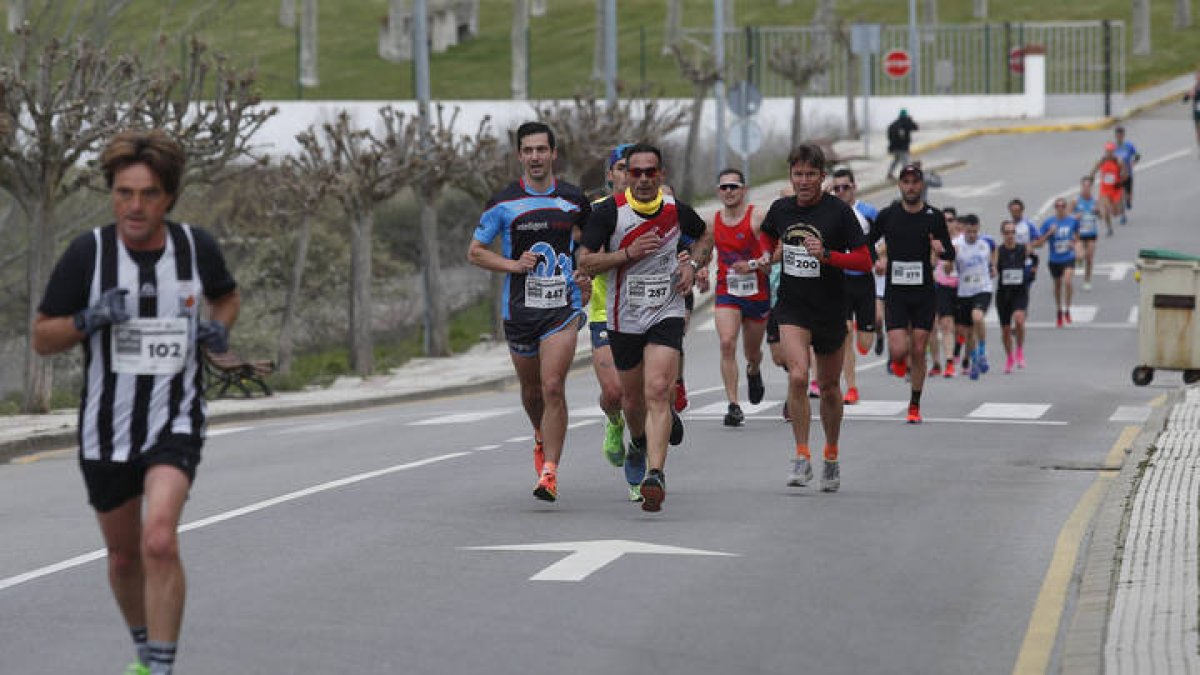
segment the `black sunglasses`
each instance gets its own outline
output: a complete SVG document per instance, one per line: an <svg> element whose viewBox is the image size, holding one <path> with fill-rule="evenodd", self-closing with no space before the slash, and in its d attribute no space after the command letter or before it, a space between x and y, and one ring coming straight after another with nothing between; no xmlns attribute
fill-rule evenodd
<svg viewBox="0 0 1200 675"><path fill-rule="evenodd" d="M627 171L634 179L644 177L653 179L659 175L659 167L650 167L648 168L629 168Z"/></svg>
<svg viewBox="0 0 1200 675"><path fill-rule="evenodd" d="M719 184L719 190L724 191L731 191L739 189L744 186L740 185L742 184L730 183Z"/></svg>

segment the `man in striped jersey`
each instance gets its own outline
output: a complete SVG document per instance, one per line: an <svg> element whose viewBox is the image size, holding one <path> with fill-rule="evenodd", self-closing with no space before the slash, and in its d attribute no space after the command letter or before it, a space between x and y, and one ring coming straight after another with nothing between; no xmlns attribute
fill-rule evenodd
<svg viewBox="0 0 1200 675"><path fill-rule="evenodd" d="M116 221L75 238L55 266L34 322L33 346L40 355L51 355L83 344L85 377L79 416L80 463L91 504L96 512L108 553L108 574L113 593L137 647L138 659L127 673L170 674L182 619L186 585L175 532L199 461L206 429L200 346L217 353L228 350L228 333L239 313L240 296L215 239L202 229L165 220L176 201L186 159L183 148L165 133L157 131L128 131L115 136L100 157ZM201 317L204 300L209 305L208 320Z"/></svg>

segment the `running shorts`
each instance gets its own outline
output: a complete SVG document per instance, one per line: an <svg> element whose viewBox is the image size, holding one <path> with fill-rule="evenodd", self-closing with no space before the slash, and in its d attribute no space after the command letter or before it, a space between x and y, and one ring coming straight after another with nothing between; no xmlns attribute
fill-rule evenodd
<svg viewBox="0 0 1200 675"><path fill-rule="evenodd" d="M855 320L856 329L861 332L873 332L876 328L875 323L876 313L874 291L874 278L869 275L845 275L846 301L847 312L846 321Z"/></svg>
<svg viewBox="0 0 1200 675"><path fill-rule="evenodd" d="M1024 286L1010 289L1004 287L996 293L996 307L1000 325L1006 327L1011 325L1013 314L1017 311L1025 311L1028 306L1028 290Z"/></svg>
<svg viewBox="0 0 1200 675"><path fill-rule="evenodd" d="M778 344L780 340L778 317L777 311L773 307L768 316L766 331L766 342L769 344Z"/></svg>
<svg viewBox="0 0 1200 675"><path fill-rule="evenodd" d="M591 344L593 350L609 346L608 326L605 320L600 322L593 322L589 323L589 327L591 336Z"/></svg>
<svg viewBox="0 0 1200 675"><path fill-rule="evenodd" d="M957 287L947 286L940 284L935 284L935 291L937 300L936 309L936 317L954 316L957 304Z"/></svg>
<svg viewBox="0 0 1200 675"><path fill-rule="evenodd" d="M145 477L151 466L166 465L175 467L186 475L190 483L194 481L197 466L201 458L202 440L194 436L168 433L163 433L157 443L147 451L138 454L124 462L79 459L80 466L88 494L89 503L98 513L106 513L143 494Z"/></svg>
<svg viewBox="0 0 1200 675"><path fill-rule="evenodd" d="M740 310L743 318L755 321L766 321L770 310L770 299L755 300L729 295L721 294L716 297L716 306L734 308Z"/></svg>
<svg viewBox="0 0 1200 675"><path fill-rule="evenodd" d="M844 321L837 321L830 324L817 324L812 322L795 309L781 302L776 304L771 316L781 325L792 325L808 330L811 335L811 345L815 353L823 355L834 353L843 346L848 332Z"/></svg>
<svg viewBox="0 0 1200 675"><path fill-rule="evenodd" d="M1069 268L1073 268L1076 262L1072 259L1071 261L1062 263L1051 262L1047 262L1050 273L1053 278L1061 278L1065 270Z"/></svg>
<svg viewBox="0 0 1200 675"><path fill-rule="evenodd" d="M955 317L955 324L961 326L969 326L973 325L973 321L972 312L977 308L986 314L991 302L991 293L986 292L970 296L962 297L957 298Z"/></svg>
<svg viewBox="0 0 1200 675"><path fill-rule="evenodd" d="M936 295L932 287L918 291L908 291L892 292L885 297L885 319L888 331L893 330L910 328L928 331L932 329L936 310Z"/></svg>
<svg viewBox="0 0 1200 675"><path fill-rule="evenodd" d="M684 333L684 319L680 317L666 318L654 324L643 333L626 333L609 330L609 339L613 355L614 364L619 371L628 371L636 368L643 362L644 350L647 344L657 344L672 348L682 353Z"/></svg>
<svg viewBox="0 0 1200 675"><path fill-rule="evenodd" d="M537 356L541 341L565 329L573 328L580 329L585 316L581 309L567 307L559 310L545 312L537 320L523 321L506 320L504 324L505 334L510 350L519 356L530 357Z"/></svg>

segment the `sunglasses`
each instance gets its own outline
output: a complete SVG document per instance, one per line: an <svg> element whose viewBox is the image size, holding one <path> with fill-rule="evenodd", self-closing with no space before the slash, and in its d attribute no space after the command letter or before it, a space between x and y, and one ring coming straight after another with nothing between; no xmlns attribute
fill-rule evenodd
<svg viewBox="0 0 1200 675"><path fill-rule="evenodd" d="M635 179L644 177L652 179L658 176L660 171L658 167L650 167L648 168L630 168L626 171Z"/></svg>
<svg viewBox="0 0 1200 675"><path fill-rule="evenodd" d="M1053 205L1056 208L1066 208L1068 204L1062 203L1057 203Z"/></svg>
<svg viewBox="0 0 1200 675"><path fill-rule="evenodd" d="M724 191L732 191L737 190L743 187L741 184L733 183L725 183L718 186L719 190Z"/></svg>
<svg viewBox="0 0 1200 675"><path fill-rule="evenodd" d="M831 187L831 191L837 193L848 191L854 188L854 186L849 184L841 184L839 185L834 185Z"/></svg>

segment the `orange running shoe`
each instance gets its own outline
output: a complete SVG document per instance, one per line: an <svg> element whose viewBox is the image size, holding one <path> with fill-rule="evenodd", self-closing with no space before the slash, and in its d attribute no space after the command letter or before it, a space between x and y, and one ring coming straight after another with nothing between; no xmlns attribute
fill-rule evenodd
<svg viewBox="0 0 1200 675"><path fill-rule="evenodd" d="M895 376L899 378L903 378L907 371L907 363L903 360L896 360L890 362L890 369Z"/></svg>
<svg viewBox="0 0 1200 675"><path fill-rule="evenodd" d="M848 405L855 405L859 400L859 393L856 387L850 387L846 392L844 396L844 403Z"/></svg>
<svg viewBox="0 0 1200 675"><path fill-rule="evenodd" d="M909 405L907 417L907 423L912 424L918 424L922 422L922 419L919 406L914 404Z"/></svg>
<svg viewBox="0 0 1200 675"><path fill-rule="evenodd" d="M540 477L542 474L545 460L544 443L542 439L535 437L535 443L533 451L533 458L536 475Z"/></svg>
<svg viewBox="0 0 1200 675"><path fill-rule="evenodd" d="M547 471L541 474L534 490L533 495L537 498L544 501L552 502L556 501L557 493L556 474Z"/></svg>
<svg viewBox="0 0 1200 675"><path fill-rule="evenodd" d="M943 377L946 378L952 378L955 374L955 364L953 360L948 360L945 367Z"/></svg>

